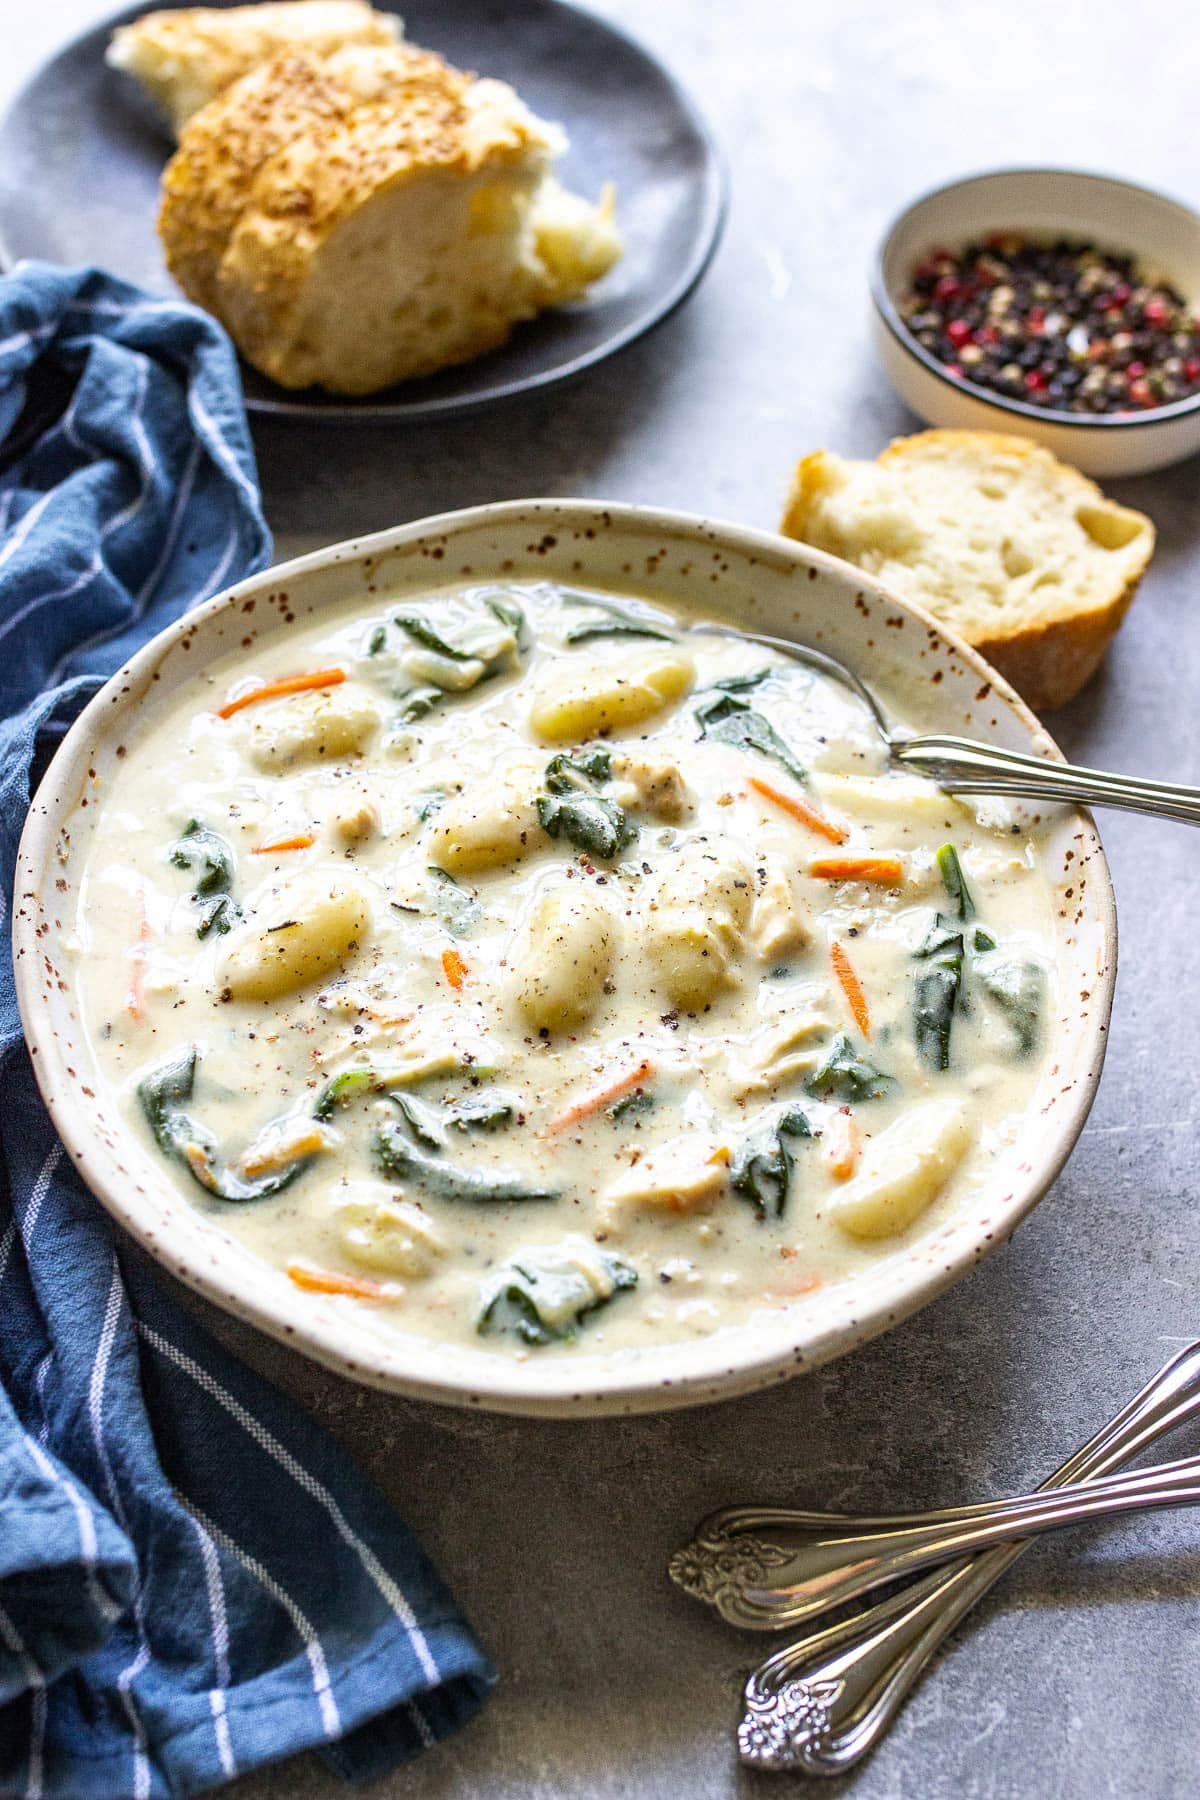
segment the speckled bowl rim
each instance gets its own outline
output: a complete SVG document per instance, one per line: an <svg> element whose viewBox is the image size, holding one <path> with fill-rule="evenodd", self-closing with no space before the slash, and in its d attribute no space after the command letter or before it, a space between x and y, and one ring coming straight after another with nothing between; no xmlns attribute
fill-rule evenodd
<svg viewBox="0 0 1200 1800"><path fill-rule="evenodd" d="M765 574L786 582L823 579L834 601L818 594L832 637L865 629L849 615L881 619L879 667L907 668L934 683L934 722L944 729L971 700L997 709L987 722L1001 737L1052 756L1060 754L1038 722L997 673L929 616L844 562L771 534L675 512L598 502L535 500L508 502L442 515L315 552L235 585L161 632L99 691L67 735L34 798L19 849L14 911L14 945L18 1000L38 1082L57 1129L79 1172L117 1221L169 1270L222 1308L352 1379L412 1397L520 1414L570 1416L652 1411L723 1398L765 1387L853 1349L930 1302L1006 1238L1053 1184L1083 1128L1103 1065L1116 965L1116 912L1106 860L1090 814L1064 809L1056 829L1070 836L1063 878L1074 925L1056 908L1056 952L1091 946L1092 961L1072 970L1088 982L1085 1007L1062 1005L1052 1053L1028 1113L1043 1141L1026 1156L1023 1144L1003 1153L986 1211L960 1209L910 1250L773 1315L700 1339L629 1351L525 1359L406 1338L346 1313L352 1302L302 1294L182 1197L160 1164L83 1075L95 1062L52 950L63 928L53 917L71 823L96 788L98 764L117 756L139 704L172 654L259 604L307 621L343 599L303 605L303 581L350 563L369 593L373 576L394 555L403 571L422 566L428 588L467 578L454 567L453 547L472 543L471 580L598 577L604 554L626 557L619 582L642 592L716 598L722 580L744 584L753 608ZM200 665L178 654L161 695L186 682ZM502 544L484 567L473 540L494 532ZM517 556L502 554L504 532L531 539Z"/></svg>
<svg viewBox="0 0 1200 1800"><path fill-rule="evenodd" d="M1102 171L1055 165L995 167L963 175L922 192L893 215L880 238L869 267L869 289L876 314L898 347L949 390L1017 419L1029 419L1073 430L1127 433L1154 426L1167 426L1200 410L1200 393L1131 415L1085 414L1036 406L955 377L910 332L901 317L883 271L894 239L918 210L949 193L994 180L1051 177L1069 177L1155 201L1176 211L1200 241L1200 213L1176 195ZM1138 246L1130 245L1129 254L1139 255Z"/></svg>

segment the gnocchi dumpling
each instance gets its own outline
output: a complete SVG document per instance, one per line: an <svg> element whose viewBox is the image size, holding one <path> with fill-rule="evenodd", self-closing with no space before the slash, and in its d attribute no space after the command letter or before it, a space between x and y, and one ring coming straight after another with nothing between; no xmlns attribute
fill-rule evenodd
<svg viewBox="0 0 1200 1800"><path fill-rule="evenodd" d="M524 762L511 765L486 787L466 789L443 805L430 822L426 840L429 861L449 873L468 875L516 862L545 841L538 820L536 797L542 783L540 766Z"/></svg>
<svg viewBox="0 0 1200 1800"><path fill-rule="evenodd" d="M854 1237L873 1239L891 1236L908 1228L938 1196L970 1146L974 1134L965 1101L956 1097L923 1102L913 1107L866 1146L858 1173L838 1194L831 1208L831 1216L843 1230Z"/></svg>
<svg viewBox="0 0 1200 1800"><path fill-rule="evenodd" d="M264 772L276 773L299 764L334 760L363 751L381 723L378 711L371 698L349 682L327 690L299 694L274 704L260 714L248 728L246 749L251 761Z"/></svg>
<svg viewBox="0 0 1200 1800"><path fill-rule="evenodd" d="M376 1182L347 1181L334 1192L333 1222L339 1246L353 1261L372 1270L416 1280L427 1277L449 1248L449 1241L420 1203L399 1198Z"/></svg>
<svg viewBox="0 0 1200 1800"><path fill-rule="evenodd" d="M231 939L219 966L219 983L237 1000L271 1000L323 977L339 966L368 937L371 920L367 894L361 883L345 878L323 878L302 875L276 886Z"/></svg>
<svg viewBox="0 0 1200 1800"><path fill-rule="evenodd" d="M750 871L739 855L711 840L701 839L681 850L659 882L646 918L646 952L655 986L678 1008L688 1012L701 1009L723 989L737 985L731 965L741 947L753 903Z"/></svg>
<svg viewBox="0 0 1200 1800"><path fill-rule="evenodd" d="M610 977L617 940L617 923L610 905L594 887L579 879L558 878L542 886L516 936L508 959L518 969L516 999L524 1018L537 1030L567 1029L583 1023L592 1014Z"/></svg>
<svg viewBox="0 0 1200 1800"><path fill-rule="evenodd" d="M569 662L548 680L535 698L530 712L530 727L536 735L550 742L581 742L638 725L680 700L692 686L696 674L691 656L678 648L665 647L657 651L613 658L602 665Z"/></svg>

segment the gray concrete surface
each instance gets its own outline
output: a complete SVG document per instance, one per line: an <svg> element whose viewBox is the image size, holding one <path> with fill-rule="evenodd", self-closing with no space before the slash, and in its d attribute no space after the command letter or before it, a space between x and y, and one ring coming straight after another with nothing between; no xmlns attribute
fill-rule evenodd
<svg viewBox="0 0 1200 1800"><path fill-rule="evenodd" d="M1121 968L1108 1068L1090 1125L1056 1190L1008 1246L964 1284L901 1329L829 1369L749 1401L634 1422L536 1423L458 1415L362 1392L212 1314L218 1332L312 1408L373 1473L433 1551L500 1665L503 1680L482 1717L450 1744L366 1790L369 1800L724 1800L767 1793L770 1780L738 1773L730 1743L736 1693L756 1648L677 1596L663 1580L664 1557L707 1507L740 1497L886 1509L965 1500L1040 1476L1200 1325L1195 937L1197 842L1186 829L1111 817L1105 825L1122 920ZM773 525L793 458L817 444L868 455L912 424L872 364L865 331L864 264L884 218L910 194L949 175L1003 161L1112 168L1200 199L1195 113L1200 36L1186 9L1158 0L1132 8L1107 0L894 6L887 0L747 0L726 9L691 0L607 0L602 9L643 35L697 91L730 152L735 202L724 247L706 286L664 330L573 389L480 420L402 433L259 429L257 440L269 516L282 554L456 505L543 492L657 502ZM1170 1799L1196 1793L1200 1755L1196 1670L1200 1521L1181 1515L1128 1523L1040 1545L954 1640L872 1763L824 1791L863 1800ZM1106 672L1055 726L1069 752L1109 766L1200 782L1200 461L1114 489L1155 516L1161 549ZM56 40L102 10L91 0L29 7L7 0L0 98ZM237 1784L235 1800L326 1800L342 1788L308 1757Z"/></svg>

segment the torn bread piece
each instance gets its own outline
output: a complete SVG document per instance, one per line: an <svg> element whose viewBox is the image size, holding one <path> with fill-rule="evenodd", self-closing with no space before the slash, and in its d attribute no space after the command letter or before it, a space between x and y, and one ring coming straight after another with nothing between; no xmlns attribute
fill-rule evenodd
<svg viewBox="0 0 1200 1800"><path fill-rule="evenodd" d="M874 463L850 461L821 450L803 458L795 471L781 526L784 534L852 562L935 616L982 653L1037 711L1065 705L1093 675L1127 610L1155 546L1154 524L1145 516L1108 500L1097 485L1038 445L1014 436L977 431L934 430L894 441Z"/></svg>
<svg viewBox="0 0 1200 1800"><path fill-rule="evenodd" d="M622 254L609 191L594 205L564 191L551 172L567 145L563 130L534 116L507 84L461 73L437 57L404 45L284 57L254 69L194 117L164 173L158 228L170 270L187 295L221 319L248 361L281 386L363 395L473 358L502 344L521 320L580 297Z"/></svg>

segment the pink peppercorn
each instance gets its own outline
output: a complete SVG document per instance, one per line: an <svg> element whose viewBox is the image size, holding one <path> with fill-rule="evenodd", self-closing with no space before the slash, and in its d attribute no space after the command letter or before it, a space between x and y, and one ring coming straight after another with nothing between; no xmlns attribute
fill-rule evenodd
<svg viewBox="0 0 1200 1800"><path fill-rule="evenodd" d="M1135 380L1130 383L1129 393L1132 400L1141 407L1154 405L1154 396L1146 380Z"/></svg>
<svg viewBox="0 0 1200 1800"><path fill-rule="evenodd" d="M1200 358L1189 358L1184 362L1183 372L1187 380L1194 382L1200 382Z"/></svg>
<svg viewBox="0 0 1200 1800"><path fill-rule="evenodd" d="M956 348L961 348L973 340L974 334L970 325L964 320L951 320L946 327L946 336Z"/></svg>
<svg viewBox="0 0 1200 1800"><path fill-rule="evenodd" d="M1146 365L1141 360L1134 360L1128 364L1126 372L1131 381L1135 381L1145 375L1146 371Z"/></svg>
<svg viewBox="0 0 1200 1800"><path fill-rule="evenodd" d="M1169 309L1164 301L1154 299L1147 301L1143 309L1143 316L1148 325L1159 326L1166 324L1170 316Z"/></svg>
<svg viewBox="0 0 1200 1800"><path fill-rule="evenodd" d="M1041 370L1035 369L1027 372L1024 378L1024 385L1028 391L1037 392L1045 390L1048 384L1045 374Z"/></svg>

